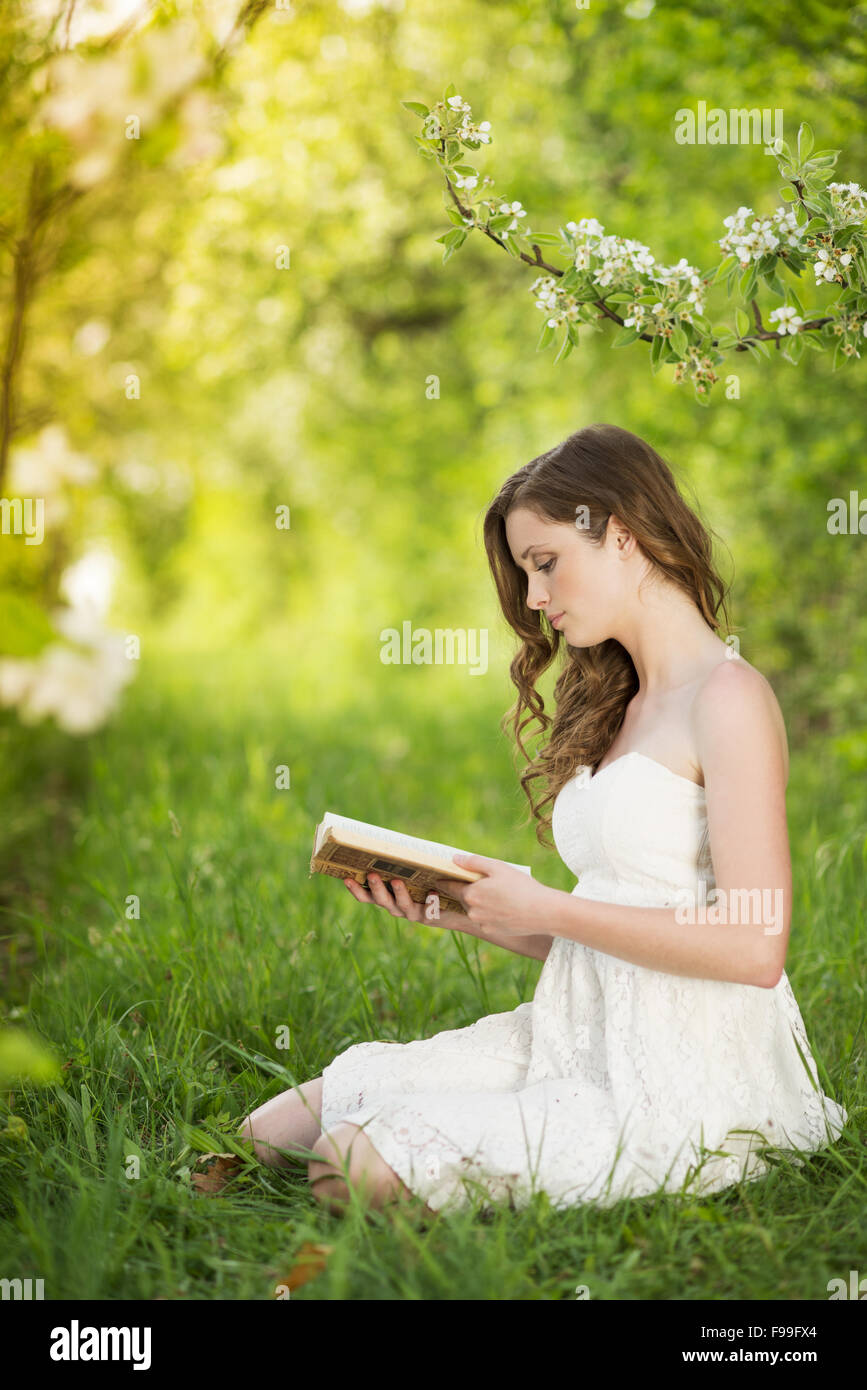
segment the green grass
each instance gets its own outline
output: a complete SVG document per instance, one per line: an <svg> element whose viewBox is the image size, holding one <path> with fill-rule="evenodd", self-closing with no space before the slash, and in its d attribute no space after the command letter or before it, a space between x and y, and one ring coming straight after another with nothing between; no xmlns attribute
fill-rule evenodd
<svg viewBox="0 0 867 1390"><path fill-rule="evenodd" d="M13 847L27 862L13 877L3 917L7 1016L48 1041L65 1068L59 1086L16 1086L0 1109L0 1237L5 1277L43 1278L48 1299L270 1299L306 1240L334 1246L324 1271L292 1294L293 1299L571 1299L583 1283L592 1299L827 1299L827 1280L867 1266L867 1150L865 1146L864 904L865 832L857 782L836 771L827 750L793 756L788 805L797 898L787 968L826 1088L851 1114L844 1137L800 1169L782 1157L768 1177L697 1202L665 1196L557 1212L541 1193L525 1211L443 1214L425 1226L412 1211L328 1213L310 1194L304 1165L278 1171L250 1163L225 1196L207 1199L191 1189L188 1174L198 1152L229 1149L242 1115L288 1086L310 1079L350 1043L378 1037L409 1041L531 999L541 963L354 904L339 883L307 875L313 826L327 808L532 865L535 876L567 890L574 880L555 854L538 847L497 721L511 697L505 684L432 671L383 675L379 699L323 715L313 691L303 707L280 669L249 665L242 676L210 660L165 666L161 682L139 678L113 725L69 751L67 781L56 765L69 741L53 740L51 769L33 765L34 734L20 739L23 796L33 802L50 783L53 838L27 824ZM2 1133L10 1106L28 1130ZM290 766L291 790L274 788L280 764ZM140 1177L125 1176L129 1154L140 1159ZM139 918L125 915L128 895L139 898ZM282 1026L290 1027L290 1049L275 1046Z"/></svg>

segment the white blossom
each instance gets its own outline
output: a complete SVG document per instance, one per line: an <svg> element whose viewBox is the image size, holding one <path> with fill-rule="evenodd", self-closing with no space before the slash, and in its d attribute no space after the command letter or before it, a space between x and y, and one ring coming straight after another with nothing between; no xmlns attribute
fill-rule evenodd
<svg viewBox="0 0 867 1390"><path fill-rule="evenodd" d="M867 209L867 193L855 182L847 183L833 182L828 185L829 194L833 207L844 222L861 221Z"/></svg>
<svg viewBox="0 0 867 1390"><path fill-rule="evenodd" d="M782 306L771 311L768 318L770 322L777 322L782 333L797 334L803 322L802 316L798 315L793 306Z"/></svg>
<svg viewBox="0 0 867 1390"><path fill-rule="evenodd" d="M833 259L827 249L822 248L817 252L817 257L813 267L816 277L817 282L821 282L822 280L831 281L835 280L837 272Z"/></svg>
<svg viewBox="0 0 867 1390"><path fill-rule="evenodd" d="M755 217L751 208L741 206L736 213L722 220L729 231L718 243L726 255L735 254L742 268L785 245L801 250L803 229L799 227L794 209L786 207L778 207L770 217Z"/></svg>

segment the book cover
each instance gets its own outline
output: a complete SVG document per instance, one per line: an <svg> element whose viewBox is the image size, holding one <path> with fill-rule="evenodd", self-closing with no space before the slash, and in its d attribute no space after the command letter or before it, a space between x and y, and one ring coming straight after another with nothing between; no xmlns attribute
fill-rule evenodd
<svg viewBox="0 0 867 1390"><path fill-rule="evenodd" d="M429 893L438 892L441 910L466 914L464 907L456 898L436 888L437 879L448 878L469 884L484 876L455 864L450 857L455 853L466 853L455 847L411 836L382 827L327 812L316 828L310 871L341 878L352 877L364 887L367 872L376 872L387 882L398 876L404 881L413 900L423 906ZM530 867L502 861L529 875Z"/></svg>

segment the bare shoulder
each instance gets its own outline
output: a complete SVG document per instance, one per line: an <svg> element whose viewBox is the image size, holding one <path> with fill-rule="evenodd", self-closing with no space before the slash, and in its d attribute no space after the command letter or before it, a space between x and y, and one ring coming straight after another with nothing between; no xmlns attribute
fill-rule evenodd
<svg viewBox="0 0 867 1390"><path fill-rule="evenodd" d="M692 708L693 733L698 746L707 746L719 740L740 742L736 735L742 734L745 740L777 740L787 783L789 775L789 755L785 721L773 688L764 675L743 658L739 656L721 661L703 678L696 691Z"/></svg>

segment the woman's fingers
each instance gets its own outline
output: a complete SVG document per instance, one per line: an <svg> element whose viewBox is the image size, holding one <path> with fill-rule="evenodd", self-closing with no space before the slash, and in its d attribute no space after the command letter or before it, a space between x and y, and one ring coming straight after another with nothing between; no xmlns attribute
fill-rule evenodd
<svg viewBox="0 0 867 1390"><path fill-rule="evenodd" d="M411 896L405 884L400 880L392 880L392 886L396 900L403 911L403 915L410 920L417 921L422 920L420 913L424 911Z"/></svg>
<svg viewBox="0 0 867 1390"><path fill-rule="evenodd" d="M390 886L385 884L377 875L371 874L366 877L371 891L364 890L354 879L348 878L344 880L349 890L358 902L371 903L387 908L393 916L405 917L414 921L422 920L421 914L423 910L412 898L405 884L400 880L392 880Z"/></svg>
<svg viewBox="0 0 867 1390"><path fill-rule="evenodd" d="M393 916L404 916L403 912L396 906L395 900L386 884L376 874L369 874L367 878L374 901L381 906L386 908Z"/></svg>
<svg viewBox="0 0 867 1390"><path fill-rule="evenodd" d="M359 885L355 879L347 878L343 880L352 896L358 901L366 903L373 902L368 892Z"/></svg>

